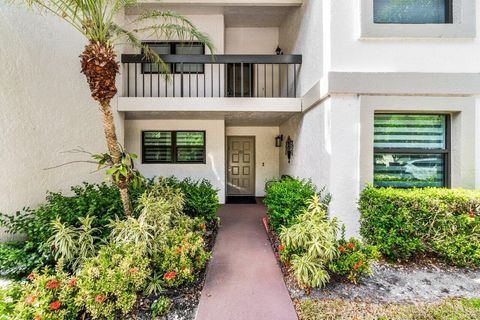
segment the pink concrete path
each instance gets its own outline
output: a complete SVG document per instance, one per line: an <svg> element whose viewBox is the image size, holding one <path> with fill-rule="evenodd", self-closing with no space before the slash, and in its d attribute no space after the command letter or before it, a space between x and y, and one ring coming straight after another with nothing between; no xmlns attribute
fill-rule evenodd
<svg viewBox="0 0 480 320"><path fill-rule="evenodd" d="M261 220L265 213L265 208L261 205L232 204L222 206L219 213L221 224L211 259L208 266L206 280L199 305L196 320L296 320L297 316L278 265L269 242Z"/></svg>

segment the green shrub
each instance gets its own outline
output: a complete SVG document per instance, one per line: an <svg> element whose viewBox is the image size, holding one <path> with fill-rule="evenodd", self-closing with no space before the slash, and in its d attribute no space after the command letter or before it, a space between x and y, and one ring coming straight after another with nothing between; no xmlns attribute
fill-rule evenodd
<svg viewBox="0 0 480 320"><path fill-rule="evenodd" d="M281 256L282 260L291 264L292 269L295 276L300 285L307 287L321 287L328 283L330 278L326 269L329 263L337 256L336 241L338 227L336 218L329 220L326 216L326 205L322 203L319 197L316 193L307 203L307 208L305 212L299 216L296 223L289 227L282 227L280 232L281 248Z"/></svg>
<svg viewBox="0 0 480 320"><path fill-rule="evenodd" d="M17 242L12 242L0 243L0 277L8 277L12 275L25 275L29 273L32 265L36 262L31 260L37 257L31 257L24 249L25 243L19 241Z"/></svg>
<svg viewBox="0 0 480 320"><path fill-rule="evenodd" d="M22 293L15 306L15 319L47 319L52 320L75 319L78 315L81 309L75 302L75 297L78 291L77 280L69 276L61 270L63 266L60 266L55 270L50 271L47 267L42 273L31 273L29 276L29 282L21 289Z"/></svg>
<svg viewBox="0 0 480 320"><path fill-rule="evenodd" d="M198 227L196 231L194 225L201 225L200 220L185 217L184 222L179 224L178 226L170 230L166 234L166 238L161 244L158 250L153 256L153 262L155 266L155 272L160 275L161 285L164 287L177 287L184 284L188 284L193 282L197 273L203 268L208 260L209 255L204 248L203 232Z"/></svg>
<svg viewBox="0 0 480 320"><path fill-rule="evenodd" d="M163 181L170 186L180 188L185 197L184 213L191 217L197 217L205 219L207 223L214 221L217 217L217 212L219 208L218 190L214 189L214 188L210 181L205 179L197 181L187 178L183 180L179 180L173 176L168 178L159 178L159 184Z"/></svg>
<svg viewBox="0 0 480 320"><path fill-rule="evenodd" d="M14 318L15 311L15 307L22 295L23 291L23 287L20 283L12 282L5 287L0 289L0 320L9 320Z"/></svg>
<svg viewBox="0 0 480 320"><path fill-rule="evenodd" d="M281 226L289 227L295 223L297 218L307 207L307 203L316 192L316 188L310 181L287 178L278 180L271 181L267 183L266 192L266 196L264 202L267 208L267 213L269 218L269 222L274 231L279 232ZM328 195L323 199L326 204L328 204L330 198Z"/></svg>
<svg viewBox="0 0 480 320"><path fill-rule="evenodd" d="M55 234L52 222L58 218L60 222L72 227L82 227L79 218L88 216L92 217L92 227L100 229L99 237L105 239L110 232L108 225L109 220L117 216L123 218L124 214L117 187L105 184L86 184L71 188L73 195L68 196L61 193L48 193L46 203L35 209L25 208L13 215L0 214L0 226L5 227L7 232L13 234L22 234L26 236L26 241L17 244L15 248L23 250L28 259L19 259L17 264L12 260L3 260L4 254L0 255L1 260L0 264L9 264L8 272L4 272L3 276L14 277L20 277L26 275L29 271L47 264L54 265L54 255L48 241Z"/></svg>
<svg viewBox="0 0 480 320"><path fill-rule="evenodd" d="M390 259L408 260L422 254L433 255L449 263L460 266L480 266L480 192L457 189L441 189L437 188L411 189L375 188L369 185L362 193L359 204L359 208L361 212L361 234L369 243L377 246L382 254Z"/></svg>
<svg viewBox="0 0 480 320"><path fill-rule="evenodd" d="M359 240L351 237L348 241L343 238L337 242L338 256L333 260L332 260L328 267L329 271L337 276L344 277L356 284L358 280L362 275L368 275L372 274L372 268L371 270L372 263L379 258L378 250L373 246L369 245L365 245Z"/></svg>
<svg viewBox="0 0 480 320"><path fill-rule="evenodd" d="M104 247L99 251L98 256L87 261L84 265L78 276L78 294L76 300L77 305L84 306L94 319L101 318L113 319L118 311L125 315L131 311L137 299L137 293L145 288L150 274L149 267L149 260L146 255L144 247L131 245L118 245L112 244Z"/></svg>
<svg viewBox="0 0 480 320"><path fill-rule="evenodd" d="M160 317L166 315L169 311L172 305L172 303L171 299L161 296L163 297L160 297L153 303L151 307L152 311L152 319L157 319L157 317Z"/></svg>

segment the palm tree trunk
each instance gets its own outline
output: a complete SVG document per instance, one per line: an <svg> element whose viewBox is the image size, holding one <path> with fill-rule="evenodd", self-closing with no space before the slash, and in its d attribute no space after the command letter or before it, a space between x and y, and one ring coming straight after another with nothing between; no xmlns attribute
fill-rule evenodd
<svg viewBox="0 0 480 320"><path fill-rule="evenodd" d="M106 141L109 152L112 158L113 164L118 164L121 160L121 155L118 142L114 120L110 103L106 101L102 103L101 107L103 118L103 124ZM119 190L125 213L127 216L131 216L132 212L132 209L128 191L127 183L123 182L118 182L117 186Z"/></svg>
<svg viewBox="0 0 480 320"><path fill-rule="evenodd" d="M107 43L95 42L89 42L80 57L82 70L86 77L93 97L100 104L103 117L103 124L106 141L110 156L114 165L122 162L122 157L116 133L112 110L110 103L112 98L116 95L117 91L115 80L119 71L119 67L113 47ZM128 192L128 179L122 179L119 181L114 181L119 190L125 213L129 217L132 213L132 208Z"/></svg>

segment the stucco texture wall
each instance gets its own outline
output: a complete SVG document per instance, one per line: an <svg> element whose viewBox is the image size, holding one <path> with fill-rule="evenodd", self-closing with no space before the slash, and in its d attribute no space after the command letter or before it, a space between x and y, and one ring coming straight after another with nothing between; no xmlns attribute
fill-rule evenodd
<svg viewBox="0 0 480 320"><path fill-rule="evenodd" d="M480 25L477 20L480 15L480 6L477 1L476 11L477 23L477 38L421 38L417 39L395 38L360 39L361 27L360 19L361 15L360 4L361 0L336 0L331 2L331 31L332 35L331 50L331 71L402 72L478 72L480 68L480 59L478 59L478 53L480 49Z"/></svg>
<svg viewBox="0 0 480 320"><path fill-rule="evenodd" d="M279 135L279 127L226 127L226 136L255 136L256 145L255 146L255 182L256 196L261 197L265 196L265 183L271 179L279 177L279 160L280 148L275 147L275 137Z"/></svg>
<svg viewBox="0 0 480 320"><path fill-rule="evenodd" d="M279 32L279 43L285 54L303 54L303 62L298 74L299 78L297 91L301 97L316 83L320 80L325 70L324 64L328 63L329 53L326 49L329 48L328 17L323 16L324 11L322 6L326 6L328 1L309 0L305 0L302 7L291 11L280 27Z"/></svg>
<svg viewBox="0 0 480 320"><path fill-rule="evenodd" d="M325 186L327 191L331 193L333 198L328 212L333 216L338 217L341 223L345 224L348 235L359 235L359 214L356 206L360 190L360 174L359 169L360 157L360 117L359 98L355 96L337 96L331 98L302 114L293 117L281 125L280 132L286 139L289 135L294 142L294 151L290 164L284 154L280 152L280 173L304 179L309 179L320 188Z"/></svg>
<svg viewBox="0 0 480 320"><path fill-rule="evenodd" d="M215 188L219 189L219 199L222 204L225 200L225 128L223 120L125 120L125 145L129 151L141 155L141 133L145 130L206 130L206 164L142 164L140 156L136 164L136 168L145 176L149 178L163 176L170 176L174 175L179 178L207 179L212 182Z"/></svg>
<svg viewBox="0 0 480 320"><path fill-rule="evenodd" d="M0 75L0 151L2 162L0 169L0 212L10 213L25 206L35 206L43 201L46 191L69 190L70 186L79 184L83 181L102 181L103 173L90 173L97 168L91 164L76 164L48 171L42 169L74 160L85 159L85 155L72 155L61 152L80 147L91 152L104 152L105 145L99 109L91 98L85 78L80 72L79 55L83 49L85 39L68 25L55 17L41 16L21 7L17 7L0 4L0 38L2 42L0 49L1 70Z"/></svg>

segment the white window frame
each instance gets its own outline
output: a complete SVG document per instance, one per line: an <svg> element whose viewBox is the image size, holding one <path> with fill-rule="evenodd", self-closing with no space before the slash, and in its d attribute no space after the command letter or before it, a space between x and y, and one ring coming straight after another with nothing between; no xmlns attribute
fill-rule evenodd
<svg viewBox="0 0 480 320"><path fill-rule="evenodd" d="M475 9L476 7L475 0L453 0L453 22L444 24L378 24L374 23L373 0L361 0L361 37L366 39L371 38L474 38L476 35L476 18Z"/></svg>

